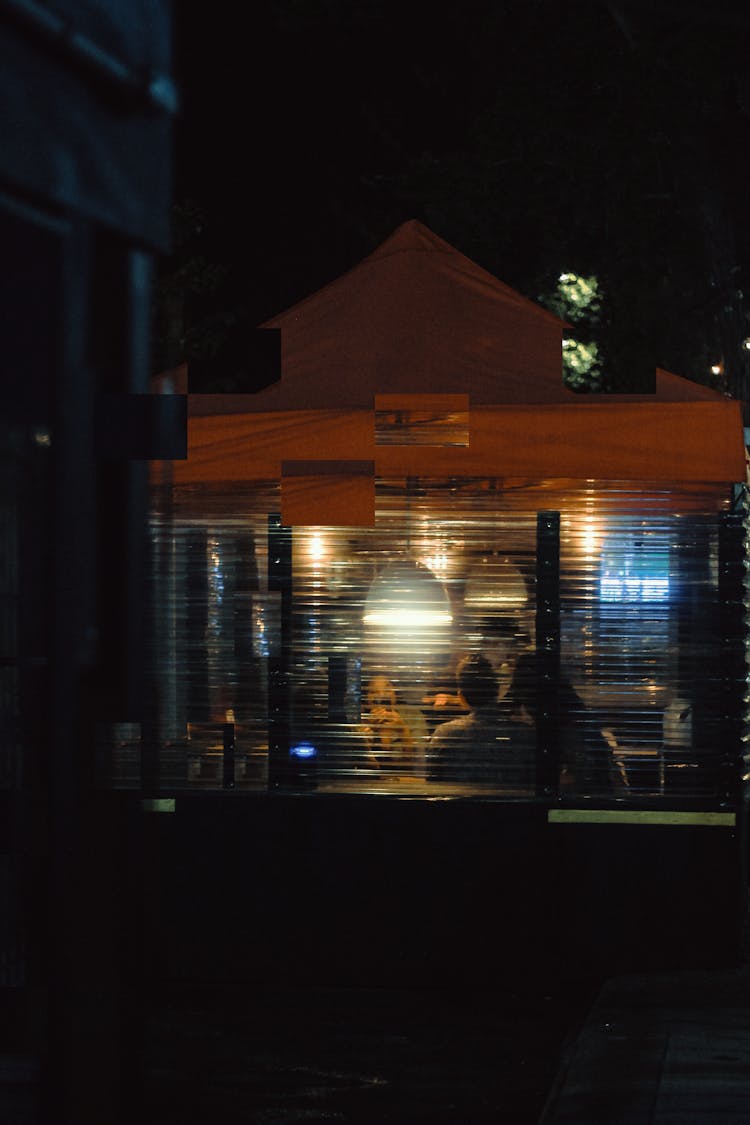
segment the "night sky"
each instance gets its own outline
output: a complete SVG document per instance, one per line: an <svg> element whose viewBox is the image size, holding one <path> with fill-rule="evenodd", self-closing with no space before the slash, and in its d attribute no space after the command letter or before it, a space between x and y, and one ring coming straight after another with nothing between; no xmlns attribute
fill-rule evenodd
<svg viewBox="0 0 750 1125"><path fill-rule="evenodd" d="M458 7L378 0L277 0L253 5L253 23L246 29L235 4L176 7L176 69L184 103L176 134L175 202L180 216L174 253L161 262L162 277L174 278L187 261L194 266L183 286L182 358L217 352L217 345L280 311L348 269L406 219L417 218L497 276L534 299L547 292L564 269L598 276L607 294L615 351L632 324L640 325L656 364L705 382L710 363L726 359L727 379L745 377L741 341L750 331L745 292L750 293L750 233L745 196L750 160L750 87L746 75L750 20L727 0L710 4L589 0L564 5L546 0L470 0Z"/></svg>

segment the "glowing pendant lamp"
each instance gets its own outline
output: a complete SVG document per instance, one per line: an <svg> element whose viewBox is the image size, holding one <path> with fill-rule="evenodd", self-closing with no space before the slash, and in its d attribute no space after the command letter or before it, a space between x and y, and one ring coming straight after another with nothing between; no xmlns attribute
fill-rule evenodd
<svg viewBox="0 0 750 1125"><path fill-rule="evenodd" d="M387 566L373 581L366 600L364 611L364 623L368 626L412 638L416 632L446 629L453 621L450 603L444 587L428 568L416 562L403 560Z"/></svg>
<svg viewBox="0 0 750 1125"><path fill-rule="evenodd" d="M487 615L507 613L524 609L527 605L528 595L526 583L520 570L508 560L492 554L481 559L471 568L466 581L464 597L464 605L467 610Z"/></svg>

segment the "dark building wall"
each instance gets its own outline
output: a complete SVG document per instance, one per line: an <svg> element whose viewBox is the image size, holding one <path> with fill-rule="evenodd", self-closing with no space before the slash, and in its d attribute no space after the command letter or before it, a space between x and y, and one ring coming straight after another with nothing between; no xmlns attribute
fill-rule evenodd
<svg viewBox="0 0 750 1125"><path fill-rule="evenodd" d="M741 901L744 884L741 829L726 826L665 824L549 824L545 805L495 802L202 794L177 798L175 814L145 813L149 878L146 913L153 972L160 978L418 986L451 983L511 982L519 976L571 976L652 968L735 964L739 955Z"/></svg>

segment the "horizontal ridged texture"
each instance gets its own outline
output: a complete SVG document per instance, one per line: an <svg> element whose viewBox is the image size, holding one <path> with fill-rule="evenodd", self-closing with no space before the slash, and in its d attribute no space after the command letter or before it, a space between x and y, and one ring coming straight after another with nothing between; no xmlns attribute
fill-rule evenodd
<svg viewBox="0 0 750 1125"><path fill-rule="evenodd" d="M396 479L376 481L376 527L278 527L279 491L275 484L176 489L167 506L155 502L152 523L149 745L157 745L159 784L261 788L278 785L333 791L446 795L495 794L518 799L560 795L563 799L679 796L683 800L717 798L741 772L742 702L745 690L743 608L744 554L728 552L720 531L730 500L658 486L585 482ZM119 744L109 771L115 784L135 782L139 739L114 739ZM557 544L538 539L538 513L559 513L559 583L555 583Z"/></svg>

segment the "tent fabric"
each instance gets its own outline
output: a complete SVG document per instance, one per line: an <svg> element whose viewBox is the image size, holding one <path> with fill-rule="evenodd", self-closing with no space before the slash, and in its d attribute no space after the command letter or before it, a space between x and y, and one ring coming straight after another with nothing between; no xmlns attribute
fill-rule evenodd
<svg viewBox="0 0 750 1125"><path fill-rule="evenodd" d="M581 395L575 396L584 401L596 401L601 398L611 403L620 402L626 403L655 401L660 402L732 401L728 396L707 386L698 384L670 372L656 368L655 394L635 395L627 394Z"/></svg>
<svg viewBox="0 0 750 1125"><path fill-rule="evenodd" d="M281 329L282 374L279 382L252 395L188 395L188 459L174 464L175 483L282 479L282 461L319 462L319 471L288 486L287 495L307 496L316 478L321 491L339 472L331 462L371 460L375 476L443 476L681 482L726 484L746 479L741 403L668 372L658 370L654 395L578 395L563 386L561 375L562 322L500 282L416 221L406 223L350 272L265 324ZM379 444L376 437L377 405L387 401L411 403L417 412L441 396L465 396L468 401L468 445ZM163 375L163 390L187 391L185 371L178 369ZM368 506L372 493L361 482L356 486Z"/></svg>
<svg viewBox="0 0 750 1125"><path fill-rule="evenodd" d="M324 462L325 470L321 472L321 463L282 462L281 471L281 521L286 526L315 524L329 526L375 526L375 482L374 467L371 462Z"/></svg>
<svg viewBox="0 0 750 1125"><path fill-rule="evenodd" d="M567 391L561 403L584 408L594 405L626 403L698 402L732 402L730 396L657 367L654 394L579 394ZM257 410L265 412L280 409L275 403L279 400L270 396L271 387L255 394L189 394L189 412L191 416L242 414ZM187 364L160 374L152 380L152 390L156 393L188 394L188 377ZM283 409L302 409L301 399L297 406L289 406ZM386 396L376 392L374 399ZM333 409L344 404L334 402Z"/></svg>
<svg viewBox="0 0 750 1125"><path fill-rule="evenodd" d="M483 408L470 413L469 446L376 445L374 411L297 411L189 418L188 425L188 459L174 464L174 482L189 483L280 479L284 460L318 462L319 474L338 473L340 461L366 459L372 462L375 477L521 477L538 480L549 478L681 482L732 482L745 480L745 460L740 403L723 402L595 404L583 409L573 406Z"/></svg>
<svg viewBox="0 0 750 1125"><path fill-rule="evenodd" d="M474 405L510 402L568 401L571 394L561 383L561 345L564 322L506 286L418 222L412 220L400 226L382 245L346 274L262 326L281 329L281 381L252 396L261 410L331 407L372 407L374 394L468 392Z"/></svg>
<svg viewBox="0 0 750 1125"><path fill-rule="evenodd" d="M472 405L578 402L582 397L563 385L561 345L565 324L553 314L509 288L416 220L404 223L372 253L349 272L261 326L281 329L282 379L252 397L261 410L372 406L374 394L469 392ZM657 373L656 397L670 402L720 397L716 392L663 371ZM634 396L616 396L630 402Z"/></svg>
<svg viewBox="0 0 750 1125"><path fill-rule="evenodd" d="M654 395L580 395L568 389L562 381L561 341L566 325L554 315L511 289L414 219L402 225L372 253L350 271L259 327L281 330L282 376L279 381L253 394L191 396L190 415L309 409L372 408L375 395L468 393L472 405L615 402L723 400L723 394L657 368ZM180 393L188 392L185 368L167 374L177 378Z"/></svg>

